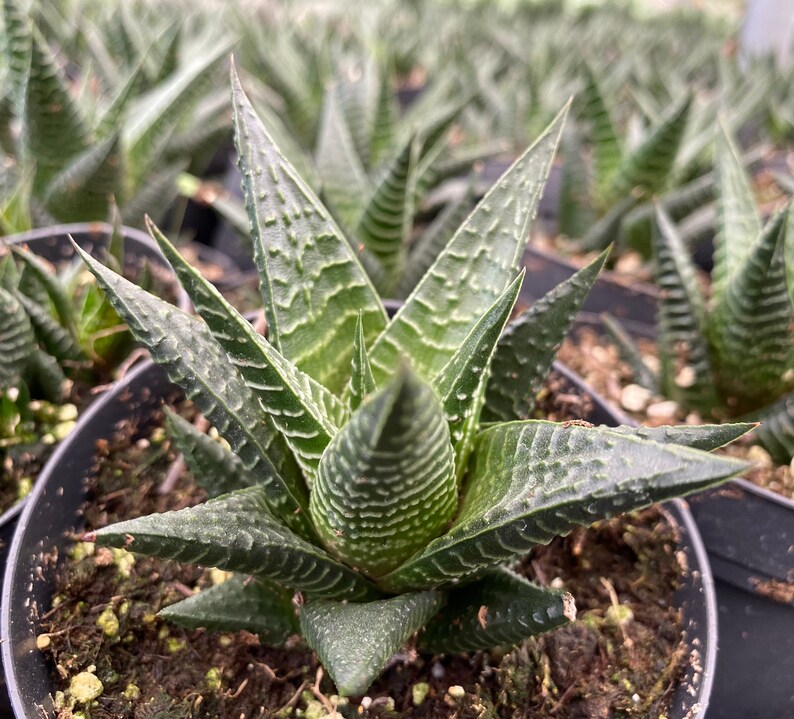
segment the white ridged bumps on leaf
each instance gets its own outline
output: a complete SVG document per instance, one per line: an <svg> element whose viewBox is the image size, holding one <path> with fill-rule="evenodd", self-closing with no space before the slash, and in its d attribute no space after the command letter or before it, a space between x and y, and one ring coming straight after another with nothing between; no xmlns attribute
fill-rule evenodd
<svg viewBox="0 0 794 719"><path fill-rule="evenodd" d="M711 486L747 468L745 463L673 445L663 445L599 428L592 428L541 421L501 423L478 435L466 480L460 511L451 529L395 571L379 580L382 587L394 591L404 588L431 588L475 573L480 569L515 559L535 545L548 543L553 537L599 519Z"/></svg>
<svg viewBox="0 0 794 719"><path fill-rule="evenodd" d="M322 550L297 536L270 516L264 490L259 486L233 492L186 509L151 515L117 523L96 531L95 540L102 545L127 548L132 551L259 576L317 597L363 600L379 596L377 590L354 570L336 561Z"/></svg>
<svg viewBox="0 0 794 719"><path fill-rule="evenodd" d="M372 342L386 324L386 313L371 283L349 244L326 210L275 145L254 111L232 69L235 134L257 266L259 270L271 341L291 362L335 393L341 392L349 377L352 346L350 342L358 316L361 311L368 342Z"/></svg>
<svg viewBox="0 0 794 719"><path fill-rule="evenodd" d="M28 357L35 350L35 340L32 327L24 309L15 297L5 289L0 288L0 393L15 385L28 361Z"/></svg>
<svg viewBox="0 0 794 719"><path fill-rule="evenodd" d="M455 510L457 497L453 454L449 431L440 403L433 390L405 366L386 387L359 408L327 448L321 460L310 498L310 513L323 543L331 553L369 576L378 576L393 569L443 531Z"/></svg>
<svg viewBox="0 0 794 719"><path fill-rule="evenodd" d="M438 592L405 593L389 599L357 604L325 601L308 603L302 608L300 620L302 632L335 682L341 695L361 695L366 691L391 657L441 606L444 597Z"/></svg>

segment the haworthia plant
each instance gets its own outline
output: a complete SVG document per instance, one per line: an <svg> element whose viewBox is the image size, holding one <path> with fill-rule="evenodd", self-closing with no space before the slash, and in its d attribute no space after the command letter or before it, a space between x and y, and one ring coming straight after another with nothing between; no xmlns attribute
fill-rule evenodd
<svg viewBox="0 0 794 719"><path fill-rule="evenodd" d="M623 342L627 355L633 355L637 381L651 389L659 389L687 409L696 409L706 417L721 419L736 417L762 421L757 437L778 462L788 463L794 454L794 336L791 329L794 322L793 276L785 261L794 251L794 232L790 231L789 206L771 217L763 227L736 146L723 128L719 129L717 168L719 218L710 302L705 299L692 261L678 230L665 211L658 207L655 240L657 282L660 288L658 328L661 365L658 377L637 358L638 354Z"/></svg>
<svg viewBox="0 0 794 719"><path fill-rule="evenodd" d="M101 544L236 571L237 578L166 609L164 616L190 627L251 630L278 644L289 633L301 633L344 695L362 695L396 652L416 634L418 649L436 652L468 651L517 642L575 619L574 599L562 590L534 585L505 568L532 548L576 526L721 482L744 467L744 463L691 448L718 446L751 426L693 428L644 436L637 430L575 426L532 419L533 401L554 353L604 261L604 256L549 295L531 312L508 325L520 288L519 259L561 128L562 117L508 171L452 237L395 317L390 322L364 270L328 213L265 132L232 71L236 132L270 333L266 341L152 228L154 234L204 319L194 318L168 307L84 253L83 257L139 340L210 417L237 455L173 417L174 437L213 498L196 507L139 518L102 528L88 536ZM254 429L252 417L259 417L258 441L240 440L240 427ZM291 591L302 592L303 602L287 603ZM315 358L314 345L323 346L322 362ZM528 343L529 361L521 355L521 343Z"/></svg>

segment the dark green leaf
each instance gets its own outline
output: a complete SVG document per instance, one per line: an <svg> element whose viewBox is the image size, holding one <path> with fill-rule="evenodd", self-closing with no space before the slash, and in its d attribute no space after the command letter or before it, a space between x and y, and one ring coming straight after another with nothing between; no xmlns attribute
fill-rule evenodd
<svg viewBox="0 0 794 719"><path fill-rule="evenodd" d="M376 390L376 388L367 353L361 317L359 317L354 338L354 349L352 363L351 379L348 388L349 405L351 411L356 410L365 399Z"/></svg>

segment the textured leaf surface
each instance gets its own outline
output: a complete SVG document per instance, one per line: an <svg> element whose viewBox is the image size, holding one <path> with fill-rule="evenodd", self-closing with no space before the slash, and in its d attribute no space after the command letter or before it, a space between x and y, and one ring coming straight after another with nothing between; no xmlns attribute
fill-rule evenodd
<svg viewBox="0 0 794 719"><path fill-rule="evenodd" d="M794 394L789 394L771 406L754 414L761 423L757 430L757 435L761 444L770 454L775 461L781 464L788 464L794 456Z"/></svg>
<svg viewBox="0 0 794 719"><path fill-rule="evenodd" d="M360 405L376 388L368 358L361 317L359 317L354 338L354 350L353 354L351 378L348 389L349 404L351 411L357 409Z"/></svg>
<svg viewBox="0 0 794 719"><path fill-rule="evenodd" d="M294 453L297 460L311 479L323 451L343 420L346 411L344 405L325 388L297 369L254 329L250 323L226 301L219 291L185 260L159 230L149 221L148 228L202 317L207 323L213 336L227 354L247 385L252 389Z"/></svg>
<svg viewBox="0 0 794 719"><path fill-rule="evenodd" d="M13 291L14 296L24 309L27 314L38 341L47 352L59 360L79 360L84 359L84 354L69 332L51 315L47 308L43 307L19 291Z"/></svg>
<svg viewBox="0 0 794 719"><path fill-rule="evenodd" d="M435 587L500 562L506 562L527 552L534 545L548 543L554 536L563 535L578 526L711 486L747 468L745 463L674 445L664 445L619 434L608 429L573 426L543 421L530 421L499 424L477 435L459 514L448 533L430 543L427 548L378 583L388 589Z"/></svg>
<svg viewBox="0 0 794 719"><path fill-rule="evenodd" d="M235 631L244 630L258 634L265 645L278 647L290 636L299 632L299 624L292 601L293 593L278 586L248 577L235 576L228 580L160 610L159 616L177 624L192 629L204 628L211 631Z"/></svg>
<svg viewBox="0 0 794 719"><path fill-rule="evenodd" d="M486 571L480 580L448 592L446 605L425 627L418 638L420 650L435 653L467 652L517 644L529 637L555 628L575 619L576 609L572 595L564 591L539 587L508 569L499 568Z"/></svg>
<svg viewBox="0 0 794 719"><path fill-rule="evenodd" d="M687 425L673 426L641 427L631 427L623 425L610 429L615 432L654 441L663 444L675 444L705 451L711 451L730 443L758 426L756 422L735 423L691 426Z"/></svg>
<svg viewBox="0 0 794 719"><path fill-rule="evenodd" d="M256 478L245 469L240 458L217 441L177 414L165 407L169 431L177 447L182 453L188 468L194 476L196 483L207 491L209 497L215 497L233 491L256 485Z"/></svg>
<svg viewBox="0 0 794 719"><path fill-rule="evenodd" d="M449 360L480 318L482 307L493 303L511 283L518 271L518 266L559 139L567 112L566 107L533 146L524 153L485 196L426 273L396 316L372 347L370 357L376 381L380 381L396 368L400 355L410 356L419 375L431 380Z"/></svg>
<svg viewBox="0 0 794 719"><path fill-rule="evenodd" d="M369 252L377 258L384 270L384 277L379 288L382 296L393 296L397 283L406 260L408 239L414 214L413 187L411 176L418 148L414 138L408 140L394 159L383 171L365 205L354 232L355 238L363 244Z"/></svg>
<svg viewBox="0 0 794 719"><path fill-rule="evenodd" d="M608 250L548 293L510 325L499 341L492 361L483 414L483 421L508 421L528 418L534 407L536 398L547 376L557 352L606 260Z"/></svg>
<svg viewBox="0 0 794 719"><path fill-rule="evenodd" d="M300 591L304 591L318 597L360 600L377 596L374 588L355 571L337 562L320 549L299 537L270 516L265 491L261 486L237 491L186 509L150 515L104 527L96 532L96 541L101 545L125 548L133 552L263 577Z"/></svg>
<svg viewBox="0 0 794 719"><path fill-rule="evenodd" d="M714 242L714 268L712 274L714 296L719 296L723 291L731 275L744 263L752 245L762 228L748 180L738 150L724 126L720 123L717 135L715 153L718 188L717 203L719 220Z"/></svg>
<svg viewBox="0 0 794 719"><path fill-rule="evenodd" d="M607 198L610 186L621 165L622 153L620 142L616 130L605 101L601 87L591 67L585 63L585 90L584 94L585 104L584 115L592 122L593 146L594 181L594 195L597 203L602 203Z"/></svg>
<svg viewBox="0 0 794 719"><path fill-rule="evenodd" d="M441 533L455 510L457 495L453 453L448 426L438 399L431 388L405 366L386 387L359 408L336 436L323 454L310 497L311 516L323 543L330 553L370 576L378 576L393 569Z"/></svg>
<svg viewBox="0 0 794 719"><path fill-rule="evenodd" d="M486 312L436 378L433 384L439 395L455 449L456 476L460 478L465 470L473 438L476 433L490 373L491 364L497 345L517 299L525 274L523 270L516 279Z"/></svg>
<svg viewBox="0 0 794 719"><path fill-rule="evenodd" d="M639 192L646 195L656 193L664 189L674 165L676 157L686 128L692 98L688 96L670 109L666 116L639 147L625 155L615 178L613 190L611 195L614 200Z"/></svg>
<svg viewBox="0 0 794 719"><path fill-rule="evenodd" d="M660 291L658 317L661 378L666 396L679 402L685 407L695 407L709 414L717 404L705 328L705 310L693 263L675 227L661 208L657 208L657 228L654 239L656 281Z"/></svg>
<svg viewBox="0 0 794 719"><path fill-rule="evenodd" d="M579 238L585 236L589 228L594 224L595 216L591 203L588 173L579 139L575 131L565 132L561 143L560 152L562 163L558 217L558 225L559 233L570 238Z"/></svg>
<svg viewBox="0 0 794 719"><path fill-rule="evenodd" d="M321 204L280 153L258 119L234 72L232 76L236 137L257 265L259 269L271 340L287 359L335 393L341 393L349 377L353 334L360 311L369 345L386 325L386 315L378 296L347 241Z"/></svg>
<svg viewBox="0 0 794 719"><path fill-rule="evenodd" d="M268 500L275 514L305 536L313 536L307 515L308 503L307 492L291 457L277 456L277 433L267 421L251 390L247 387L221 347L212 337L205 323L189 316L146 292L106 268L78 248L77 250L107 293L116 310L125 321L136 338L149 349L153 359L164 367L171 381L182 387L220 434L225 437L246 468L267 490Z"/></svg>
<svg viewBox="0 0 794 719"><path fill-rule="evenodd" d="M4 289L0 288L0 390L6 390L16 384L30 356L35 350L35 339L32 328L24 308L12 294Z"/></svg>
<svg viewBox="0 0 794 719"><path fill-rule="evenodd" d="M794 342L792 338L792 324L794 313L786 284L784 260L784 243L789 212L788 208L771 219L753 244L747 257L731 276L713 311L712 340L715 349L717 372L721 388L726 397L732 397L739 403L733 407L740 412L748 411L773 401L784 392L794 388L794 380L783 377L787 371L794 371Z"/></svg>
<svg viewBox="0 0 794 719"><path fill-rule="evenodd" d="M300 622L302 633L311 647L316 651L321 662L334 681L341 695L363 695L394 653L399 650L412 635L421 628L441 605L443 596L437 592L405 593L393 598L365 603L348 603L321 601L307 603L301 610Z"/></svg>

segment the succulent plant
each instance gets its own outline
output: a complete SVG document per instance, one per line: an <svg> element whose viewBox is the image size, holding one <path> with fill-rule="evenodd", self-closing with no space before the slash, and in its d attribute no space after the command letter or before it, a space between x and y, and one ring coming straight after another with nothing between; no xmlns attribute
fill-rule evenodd
<svg viewBox="0 0 794 719"><path fill-rule="evenodd" d="M771 217L763 227L738 151L729 134L721 127L717 140L718 224L709 302L704 295L693 262L676 228L662 208L658 208L655 244L657 282L660 289L658 324L661 366L659 376L650 371L619 329L612 331L637 369L637 380L677 401L682 407L699 411L704 417L722 419L733 417L762 420L756 436L777 461L788 463L794 452L794 341L791 330L794 319L794 234L788 230L789 206Z"/></svg>
<svg viewBox="0 0 794 719"><path fill-rule="evenodd" d="M496 184L463 223L391 321L370 280L334 220L273 143L232 71L236 139L268 326L266 340L150 225L151 230L201 316L195 318L163 303L82 252L82 256L136 336L228 442L230 450L171 413L171 430L189 465L211 498L195 507L117 523L86 535L86 539L136 552L215 566L237 573L233 579L162 610L162 615L189 627L253 630L276 645L297 632L313 647L342 694L363 694L393 654L415 634L421 651L456 652L514 643L574 619L574 599L564 591L533 585L509 568L533 546L600 518L710 486L743 469L744 463L703 453L747 431L748 425L653 430L615 429L531 419L536 396L560 343L606 256L601 256L509 324L522 278L518 264L563 124L564 112Z"/></svg>
<svg viewBox="0 0 794 719"><path fill-rule="evenodd" d="M213 144L228 128L228 104L219 104L205 92L209 74L230 47L228 39L202 32L185 40L169 13L160 12L155 19L149 13L109 12L98 27L90 13L76 29L71 22L57 22L57 10L39 8L48 3L34 3L30 9L15 0L2 0L2 21L4 37L0 78L0 160L5 168L0 190L0 227L5 235L56 222L105 221L114 198L129 224L139 223L145 209L154 214L162 212L177 195L175 180L208 141ZM42 30L55 27L61 34L51 43ZM81 54L64 59L63 48L82 48ZM74 28L67 38L64 28Z"/></svg>

